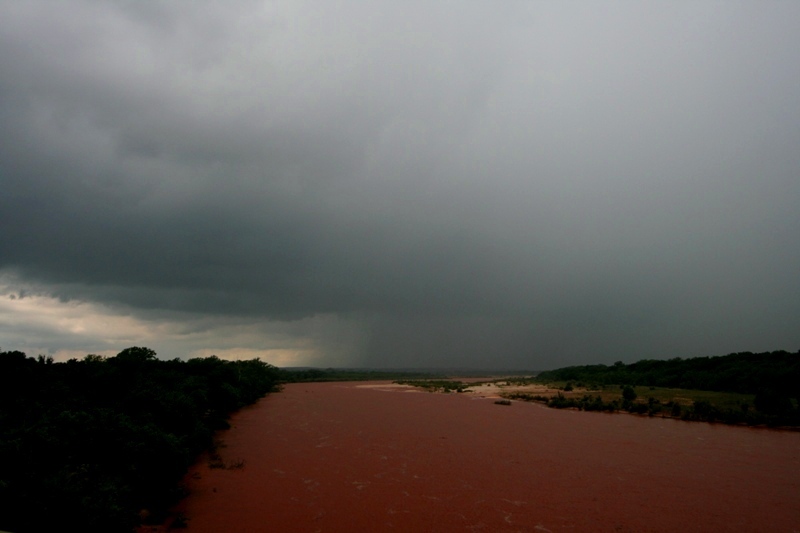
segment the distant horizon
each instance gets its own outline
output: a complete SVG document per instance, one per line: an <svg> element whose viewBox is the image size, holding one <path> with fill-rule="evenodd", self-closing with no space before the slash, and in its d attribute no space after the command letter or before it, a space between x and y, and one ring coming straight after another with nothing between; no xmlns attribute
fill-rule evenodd
<svg viewBox="0 0 800 533"><path fill-rule="evenodd" d="M536 369L520 367L515 368L505 367L427 366L414 367L370 366L318 366L311 365L289 366L276 365L267 360L260 358L262 361L282 370L292 371L319 370L394 373L446 374L453 376L469 377L470 375L481 376L486 376L494 374L521 375L535 375L543 372L576 366L595 366L599 365L612 366L618 363L626 365L634 364L643 361L668 361L677 359L684 360L700 358L716 358L749 353L755 354L776 353L800 354L800 350L794 352L790 350L778 349L760 352L740 351L718 354L696 355L687 357L677 356L665 358L653 358L641 357L632 361L592 362L554 367ZM0 346L0 352L19 351L25 353L27 357L35 358L43 354L34 355L23 350L10 350ZM81 357L74 357L75 360L80 360L89 355L100 355L88 353ZM165 361L172 360L158 356L156 351L157 359ZM183 361L193 358L191 357L178 358ZM107 358L116 356L116 354L101 357ZM248 358L237 358L231 360L245 360ZM216 354L210 354L202 357L208 357ZM63 360L55 362L67 362Z"/></svg>

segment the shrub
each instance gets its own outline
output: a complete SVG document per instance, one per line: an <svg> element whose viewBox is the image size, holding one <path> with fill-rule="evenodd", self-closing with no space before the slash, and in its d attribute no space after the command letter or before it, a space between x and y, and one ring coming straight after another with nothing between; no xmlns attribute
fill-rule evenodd
<svg viewBox="0 0 800 533"><path fill-rule="evenodd" d="M629 385L625 385L622 389L622 395L623 399L631 402L633 401L638 397L633 387Z"/></svg>

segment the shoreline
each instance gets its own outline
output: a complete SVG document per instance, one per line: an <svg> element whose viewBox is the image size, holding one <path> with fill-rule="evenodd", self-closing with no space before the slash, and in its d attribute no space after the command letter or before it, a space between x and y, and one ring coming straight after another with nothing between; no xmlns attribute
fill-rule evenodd
<svg viewBox="0 0 800 533"><path fill-rule="evenodd" d="M502 399L517 403L536 403L551 408L561 410L571 410L593 412L602 412L610 414L624 414L650 418L672 419L687 422L698 422L710 424L720 424L733 427L744 427L758 429L767 429L796 432L800 431L800 426L788 425L771 425L767 423L727 422L717 419L689 418L673 415L662 409L655 413L638 412L625 409L621 406L612 410L604 409L584 409L578 406L552 406L542 399L527 399L512 396L516 394L523 394L531 396L541 396L550 399L561 395L567 400L577 400L584 396L593 397L596 393L599 398L606 391L602 389L590 389L578 387L566 392L561 388L538 384L510 385L498 385L494 382L485 382L480 378L462 378L454 377L450 381L467 383L471 380L479 383L480 390L471 388L461 391L424 389L424 387L407 384L393 383L383 386L389 391L392 387L417 389L416 392L426 392L440 394L454 394L473 397L484 397L488 399ZM681 398L683 407L691 406L692 399ZM484 392L484 387L489 387L489 391ZM496 381L505 381L504 377Z"/></svg>

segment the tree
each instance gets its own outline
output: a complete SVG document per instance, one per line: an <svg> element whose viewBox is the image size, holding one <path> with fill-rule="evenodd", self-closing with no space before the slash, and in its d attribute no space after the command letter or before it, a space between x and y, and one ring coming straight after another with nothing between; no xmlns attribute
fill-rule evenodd
<svg viewBox="0 0 800 533"><path fill-rule="evenodd" d="M629 385L625 385L622 390L622 395L623 399L629 402L634 401L637 397L635 390Z"/></svg>
<svg viewBox="0 0 800 533"><path fill-rule="evenodd" d="M123 350L117 354L116 359L122 361L134 361L138 362L145 361L156 360L156 353L154 350L144 347L130 347Z"/></svg>

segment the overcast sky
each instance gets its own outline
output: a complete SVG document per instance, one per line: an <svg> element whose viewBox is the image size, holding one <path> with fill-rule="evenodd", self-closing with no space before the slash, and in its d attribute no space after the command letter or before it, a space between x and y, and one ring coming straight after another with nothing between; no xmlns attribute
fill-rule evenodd
<svg viewBox="0 0 800 533"><path fill-rule="evenodd" d="M800 2L486 1L70 1L0 0L0 347L54 355L60 360L89 353L113 354L130 345L147 345L165 358L210 355L264 359L277 365L549 368L567 365L800 348Z"/></svg>

